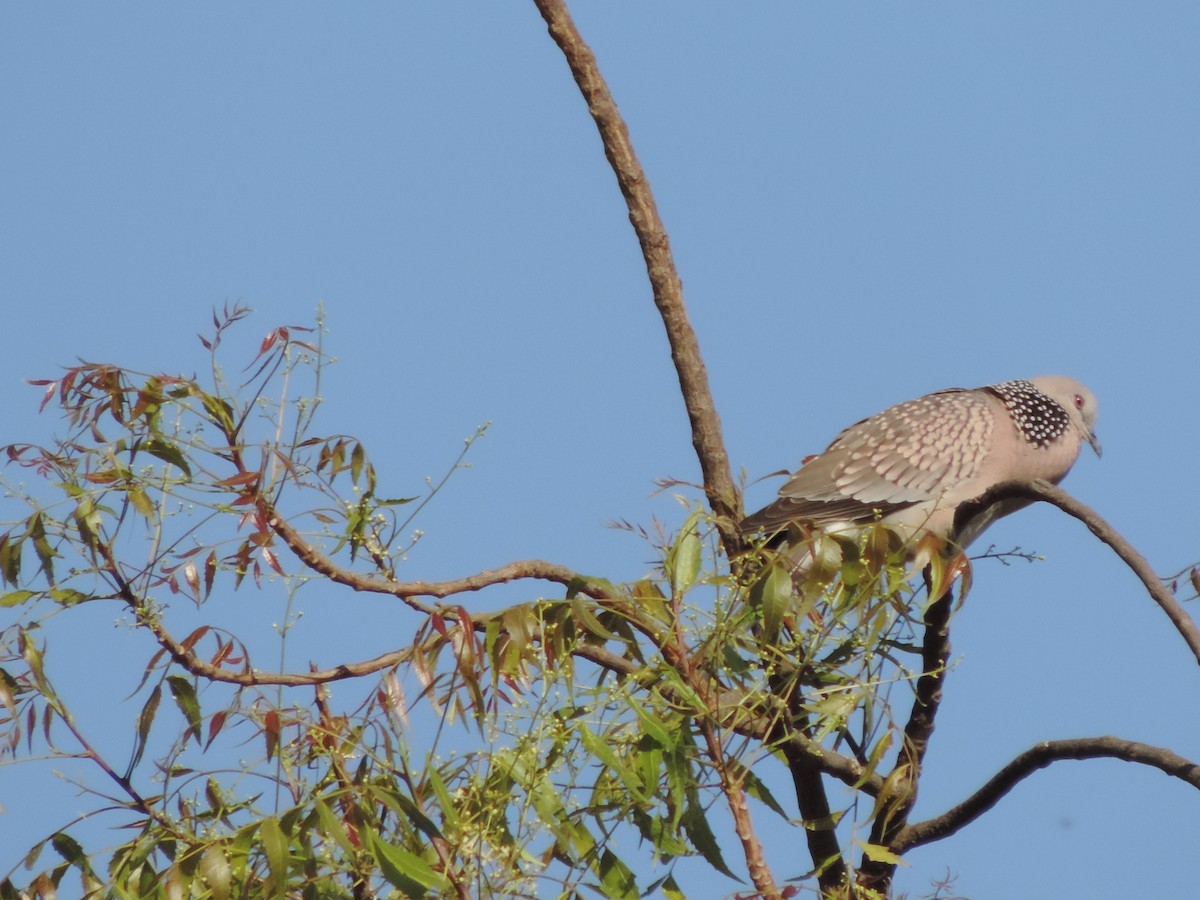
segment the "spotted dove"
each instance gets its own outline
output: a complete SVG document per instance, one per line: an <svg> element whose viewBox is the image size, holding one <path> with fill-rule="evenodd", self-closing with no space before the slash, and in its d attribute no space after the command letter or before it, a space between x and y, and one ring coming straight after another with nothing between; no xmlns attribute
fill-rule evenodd
<svg viewBox="0 0 1200 900"><path fill-rule="evenodd" d="M1078 381L1062 376L1046 376L1025 380L1014 380L975 389L948 389L902 403L844 429L824 452L811 458L783 485L775 502L742 520L741 529L745 534L764 533L772 544L785 543L790 525L814 526L828 534L852 534L859 525L879 521L891 526L913 543L926 533L965 549L991 522L1026 505L1027 501L1007 500L982 509L970 504L989 488L1010 479L1041 478L1056 484L1069 472L1086 440L1099 457L1101 447L1094 432L1097 404L1094 395Z"/></svg>

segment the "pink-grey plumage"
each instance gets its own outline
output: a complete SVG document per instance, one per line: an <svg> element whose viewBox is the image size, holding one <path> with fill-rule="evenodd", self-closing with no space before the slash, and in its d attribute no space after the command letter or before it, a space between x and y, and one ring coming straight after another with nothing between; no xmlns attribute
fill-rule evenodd
<svg viewBox="0 0 1200 900"><path fill-rule="evenodd" d="M1041 478L1056 484L1069 472L1086 440L1099 456L1101 449L1094 430L1097 408L1095 396L1082 384L1064 376L1045 376L969 389L949 389L902 403L844 429L824 452L808 460L780 490L776 501L742 521L744 533L763 533L779 544L792 524L815 526L827 533L844 533L879 520L914 538L927 533L965 548L993 521L1027 504L1012 500L976 511L968 518L955 514L998 483L1019 478Z"/></svg>

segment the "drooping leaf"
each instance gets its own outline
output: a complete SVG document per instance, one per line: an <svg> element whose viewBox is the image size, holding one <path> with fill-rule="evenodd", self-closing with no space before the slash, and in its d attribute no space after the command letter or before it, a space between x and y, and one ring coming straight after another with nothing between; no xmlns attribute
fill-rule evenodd
<svg viewBox="0 0 1200 900"><path fill-rule="evenodd" d="M263 726L266 743L267 759L272 759L279 746L281 727L279 713L273 709L265 713Z"/></svg>
<svg viewBox="0 0 1200 900"><path fill-rule="evenodd" d="M159 437L154 437L143 444L143 448L152 455L178 468L186 477L191 478L191 470L185 455L177 445Z"/></svg>
<svg viewBox="0 0 1200 900"><path fill-rule="evenodd" d="M421 857L401 847L387 843L376 834L371 833L371 849L380 870L386 880L411 898L424 898L430 890L441 891L448 889L449 883L445 876L437 872Z"/></svg>
<svg viewBox="0 0 1200 900"><path fill-rule="evenodd" d="M161 698L161 684L155 686L143 707L139 716L137 731L133 752L125 774L126 780L130 777L143 756L148 735L152 726Z"/></svg>
<svg viewBox="0 0 1200 900"><path fill-rule="evenodd" d="M207 883L212 893L213 900L228 900L231 892L231 871L229 863L222 845L211 845L204 852L199 865L199 872Z"/></svg>
<svg viewBox="0 0 1200 900"><path fill-rule="evenodd" d="M198 699L195 688L191 681L183 676L173 674L166 679L171 692L177 706L183 714L189 725L189 731L199 744L201 739L202 729L202 718Z"/></svg>
<svg viewBox="0 0 1200 900"><path fill-rule="evenodd" d="M623 900L637 900L640 895L634 875L627 865L609 849L606 848L601 855L598 866L598 872L601 887L607 897Z"/></svg>
<svg viewBox="0 0 1200 900"><path fill-rule="evenodd" d="M689 791L686 808L681 819L681 823L689 839L693 845L713 868L733 879L738 880L725 863L714 834L707 820L705 812L694 791Z"/></svg>
<svg viewBox="0 0 1200 900"><path fill-rule="evenodd" d="M281 827L279 819L268 817L259 824L259 831L264 853L267 859L273 895L277 897L285 896L288 874L288 840Z"/></svg>

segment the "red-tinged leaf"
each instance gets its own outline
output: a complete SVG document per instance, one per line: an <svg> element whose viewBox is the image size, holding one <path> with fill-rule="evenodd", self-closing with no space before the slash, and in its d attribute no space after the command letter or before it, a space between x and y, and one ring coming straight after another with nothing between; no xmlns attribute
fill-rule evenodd
<svg viewBox="0 0 1200 900"><path fill-rule="evenodd" d="M126 699L131 698L139 692L141 688L145 684L153 670L155 669L158 663L167 652L165 648L159 650L152 656L143 673L143 675L139 683L132 693Z"/></svg>
<svg viewBox="0 0 1200 900"><path fill-rule="evenodd" d="M55 711L54 706L48 703L44 708L42 717L43 721L42 725L44 737L48 746L55 749L51 733L51 728Z"/></svg>
<svg viewBox="0 0 1200 900"><path fill-rule="evenodd" d="M484 652L480 636L474 628L472 618L468 610L463 605L457 605L456 608L464 638L470 642L472 650L475 656L482 656Z"/></svg>
<svg viewBox="0 0 1200 900"><path fill-rule="evenodd" d="M194 646L211 630L209 626L205 625L197 628L181 641L181 647L186 651L191 651Z"/></svg>
<svg viewBox="0 0 1200 900"><path fill-rule="evenodd" d="M262 588L262 569L257 559L252 564L252 574L256 587L260 589Z"/></svg>
<svg viewBox="0 0 1200 900"><path fill-rule="evenodd" d="M206 750L210 747L216 737L222 729L227 719L227 710L222 710L213 714L210 720L207 739L204 746Z"/></svg>
<svg viewBox="0 0 1200 900"><path fill-rule="evenodd" d="M47 387L39 408L39 413L43 412L53 397L57 386L57 382L51 381L46 382L30 382L34 384L46 383Z"/></svg>
<svg viewBox="0 0 1200 900"><path fill-rule="evenodd" d="M268 352L280 338L282 329L277 329L268 333L263 340L260 346L257 358Z"/></svg>
<svg viewBox="0 0 1200 900"><path fill-rule="evenodd" d="M267 546L260 547L260 554L265 562L279 575L285 575L274 552Z"/></svg>
<svg viewBox="0 0 1200 900"><path fill-rule="evenodd" d="M444 636L448 633L444 619L441 614L437 612L433 612L430 617L433 627L442 635Z"/></svg>
<svg viewBox="0 0 1200 900"><path fill-rule="evenodd" d="M232 641L219 641L217 651L210 660L211 665L218 667L229 658L232 652Z"/></svg>
<svg viewBox="0 0 1200 900"><path fill-rule="evenodd" d="M270 710L265 714L263 729L266 742L267 760L271 760L274 756L279 746L281 729L279 713L275 710Z"/></svg>
<svg viewBox="0 0 1200 900"><path fill-rule="evenodd" d="M260 473L256 471L244 471L213 483L215 487L237 487L250 485L258 481L260 477Z"/></svg>
<svg viewBox="0 0 1200 900"><path fill-rule="evenodd" d="M86 473L82 476L84 481L94 484L110 484L119 480L122 476L114 469L102 470L104 471Z"/></svg>

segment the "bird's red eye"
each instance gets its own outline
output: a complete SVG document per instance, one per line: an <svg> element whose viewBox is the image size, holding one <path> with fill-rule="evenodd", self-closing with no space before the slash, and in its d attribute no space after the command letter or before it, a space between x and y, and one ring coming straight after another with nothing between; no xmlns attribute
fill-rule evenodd
<svg viewBox="0 0 1200 900"><path fill-rule="evenodd" d="M1074 397L1074 402L1077 408L1078 409L1082 410L1084 406L1084 399L1082 395L1076 394Z"/></svg>

